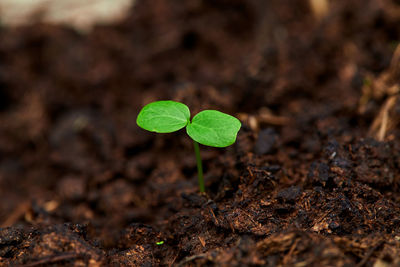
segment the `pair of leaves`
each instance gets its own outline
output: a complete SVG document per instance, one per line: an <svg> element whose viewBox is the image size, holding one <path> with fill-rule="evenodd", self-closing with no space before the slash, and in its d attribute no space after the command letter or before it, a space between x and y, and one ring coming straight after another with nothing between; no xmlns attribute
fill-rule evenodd
<svg viewBox="0 0 400 267"><path fill-rule="evenodd" d="M234 117L218 111L212 110L205 110L200 112L193 117L192 121L190 121L190 111L188 107L181 103L173 101L158 101L146 105L140 112L137 118L137 124L142 128L149 131L160 133L168 133L176 131L186 127L186 132L192 139L201 144L216 147L225 147L234 143L238 132L241 126L240 121Z"/></svg>

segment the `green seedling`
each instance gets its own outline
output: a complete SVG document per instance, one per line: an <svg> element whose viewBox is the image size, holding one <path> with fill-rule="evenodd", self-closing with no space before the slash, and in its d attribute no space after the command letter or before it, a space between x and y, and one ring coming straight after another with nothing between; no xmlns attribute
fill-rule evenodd
<svg viewBox="0 0 400 267"><path fill-rule="evenodd" d="M230 115L214 110L205 110L198 113L190 121L190 111L187 106L179 102L167 100L168 101L158 101L150 103L143 107L138 116L136 121L138 126L149 131L159 133L169 133L177 131L185 127L188 135L193 139L198 171L198 179L200 192L205 192L202 163L199 146L199 143L203 145L215 147L226 147L233 144L236 140L237 133L240 129L241 125L240 121L236 118Z"/></svg>

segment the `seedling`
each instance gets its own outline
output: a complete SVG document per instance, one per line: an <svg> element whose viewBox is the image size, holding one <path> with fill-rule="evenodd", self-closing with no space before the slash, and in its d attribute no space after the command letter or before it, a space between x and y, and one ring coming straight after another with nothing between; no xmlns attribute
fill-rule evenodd
<svg viewBox="0 0 400 267"><path fill-rule="evenodd" d="M138 116L136 122L142 128L149 131L159 133L169 133L174 132L186 127L186 132L193 140L198 172L198 180L200 192L205 192L202 163L199 146L199 143L203 145L215 147L226 147L233 144L236 140L237 133L241 126L240 120L230 115L214 110L204 110L195 115L190 122L190 109L184 104L177 102L168 100L166 101L158 101L150 103L143 107Z"/></svg>

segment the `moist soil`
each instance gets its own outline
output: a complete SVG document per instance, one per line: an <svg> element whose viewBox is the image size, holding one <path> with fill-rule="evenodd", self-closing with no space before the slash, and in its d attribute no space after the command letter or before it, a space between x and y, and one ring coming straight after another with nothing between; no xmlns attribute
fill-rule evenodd
<svg viewBox="0 0 400 267"><path fill-rule="evenodd" d="M400 3L394 0L372 1L328 1L328 9L312 9L307 1L293 0L251 1L229 0L138 1L124 21L112 25L97 26L87 35L65 27L38 23L20 28L0 28L0 266L376 266L400 266L400 101L398 97L400 76ZM201 147L207 189L205 195L198 192L193 144L183 130L172 134L153 134L140 129L135 122L139 110L147 103L162 99L172 99L187 104L194 114L204 109L215 109L237 116L243 123L235 144L226 148Z"/></svg>

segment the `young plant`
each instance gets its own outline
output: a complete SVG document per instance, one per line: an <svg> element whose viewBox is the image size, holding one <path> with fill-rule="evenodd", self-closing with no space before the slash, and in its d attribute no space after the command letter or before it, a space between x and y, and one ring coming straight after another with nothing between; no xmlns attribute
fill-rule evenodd
<svg viewBox="0 0 400 267"><path fill-rule="evenodd" d="M226 147L232 144L236 141L236 137L241 125L240 121L236 118L230 115L214 110L205 110L198 113L190 121L190 111L187 106L179 102L167 100L168 101L158 101L150 103L143 107L138 116L136 121L138 126L149 131L159 133L169 133L177 131L185 127L188 135L193 139L198 171L198 179L200 192L205 192L202 163L199 146L199 143L203 145L215 147Z"/></svg>

